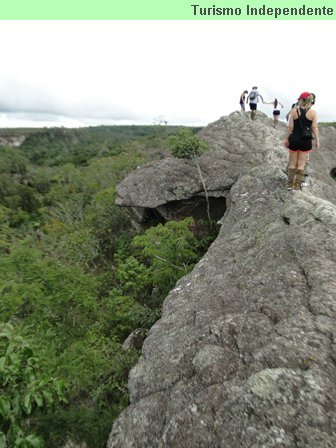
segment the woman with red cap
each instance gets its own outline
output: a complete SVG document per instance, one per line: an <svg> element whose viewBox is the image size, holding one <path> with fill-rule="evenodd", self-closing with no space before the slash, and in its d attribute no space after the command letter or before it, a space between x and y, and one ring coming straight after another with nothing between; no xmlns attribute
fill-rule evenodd
<svg viewBox="0 0 336 448"><path fill-rule="evenodd" d="M303 92L298 99L298 106L293 108L290 114L287 133L284 144L289 150L288 190L301 190L301 185L304 175L304 171L308 153L312 150L312 139L315 138L316 147L319 148L319 135L317 123L317 112L311 109L314 99L313 95L308 92Z"/></svg>

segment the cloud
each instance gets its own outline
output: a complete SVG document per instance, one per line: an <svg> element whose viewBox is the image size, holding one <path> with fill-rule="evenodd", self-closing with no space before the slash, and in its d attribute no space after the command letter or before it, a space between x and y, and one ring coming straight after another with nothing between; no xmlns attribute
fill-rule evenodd
<svg viewBox="0 0 336 448"><path fill-rule="evenodd" d="M169 124L206 124L239 109L238 99L241 92L256 83L268 102L277 96L284 105L282 118L300 93L306 90L314 91L317 96L316 108L321 119L330 121L335 119L330 93L335 91L332 61L327 43L335 41L336 30L332 22L324 21L189 21L39 21L17 22L3 22L0 32L0 40L7 43L2 48L3 67L0 76L0 127L9 121L14 125L16 119L36 122L78 123L82 125L118 123L151 124L156 116L163 115ZM314 40L308 45L311 58L302 62L296 44L310 30L314 30ZM261 105L259 109L271 116L273 108Z"/></svg>
<svg viewBox="0 0 336 448"><path fill-rule="evenodd" d="M60 92L56 93L52 88L41 87L18 80L12 79L10 80L6 79L0 85L0 112L8 114L14 114L21 113L33 117L39 115L39 119L43 116L59 116L86 119L88 118L97 119L109 118L112 120L119 120L136 118L128 108L104 99L98 96L90 96L83 93L82 97L78 98L65 95Z"/></svg>

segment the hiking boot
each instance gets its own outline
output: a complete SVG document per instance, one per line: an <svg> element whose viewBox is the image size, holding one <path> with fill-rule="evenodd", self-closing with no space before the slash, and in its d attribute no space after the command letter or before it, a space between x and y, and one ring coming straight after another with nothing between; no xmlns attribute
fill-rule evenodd
<svg viewBox="0 0 336 448"><path fill-rule="evenodd" d="M301 184L301 187L307 187L308 185L308 175L306 174L305 173L304 178Z"/></svg>
<svg viewBox="0 0 336 448"><path fill-rule="evenodd" d="M294 184L294 190L301 190L301 184L303 180L304 176L304 170L297 170L296 173Z"/></svg>
<svg viewBox="0 0 336 448"><path fill-rule="evenodd" d="M296 171L295 167L294 169L289 168L288 173L288 177L287 188L288 190L292 190L294 186L294 179Z"/></svg>

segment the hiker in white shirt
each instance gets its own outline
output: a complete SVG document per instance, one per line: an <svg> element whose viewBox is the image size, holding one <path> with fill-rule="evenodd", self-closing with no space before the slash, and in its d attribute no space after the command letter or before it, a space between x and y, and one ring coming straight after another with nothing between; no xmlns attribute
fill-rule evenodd
<svg viewBox="0 0 336 448"><path fill-rule="evenodd" d="M259 96L264 104L264 102L263 98L258 91L258 87L254 86L249 94L247 98L246 103L249 103L250 108L251 112L251 119L254 120L256 116L257 105L259 101Z"/></svg>

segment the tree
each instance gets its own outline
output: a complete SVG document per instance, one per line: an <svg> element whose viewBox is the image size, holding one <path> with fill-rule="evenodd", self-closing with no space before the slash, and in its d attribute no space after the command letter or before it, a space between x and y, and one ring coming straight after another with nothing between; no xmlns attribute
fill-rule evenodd
<svg viewBox="0 0 336 448"><path fill-rule="evenodd" d="M45 446L42 439L34 434L29 427L31 417L40 412L45 412L54 408L55 404L66 401L62 389L62 383L55 378L44 376L39 370L39 359L34 353L27 342L18 334L14 326L8 323L0 325L0 448L41 448Z"/></svg>
<svg viewBox="0 0 336 448"><path fill-rule="evenodd" d="M199 163L199 158L208 148L208 144L188 129L182 129L177 135L171 139L172 145L171 151L174 156L178 158L184 158L191 159L195 162L205 195L207 206L207 213L210 229L212 226L212 222L210 212L210 207L208 193L203 175Z"/></svg>
<svg viewBox="0 0 336 448"><path fill-rule="evenodd" d="M192 218L187 218L180 222L170 221L164 225L160 224L147 230L143 235L135 236L132 242L132 247L139 252L139 256L148 267L149 276L152 283L164 296L173 288L178 279L190 272L199 257L198 252L198 241L190 229L193 222Z"/></svg>

